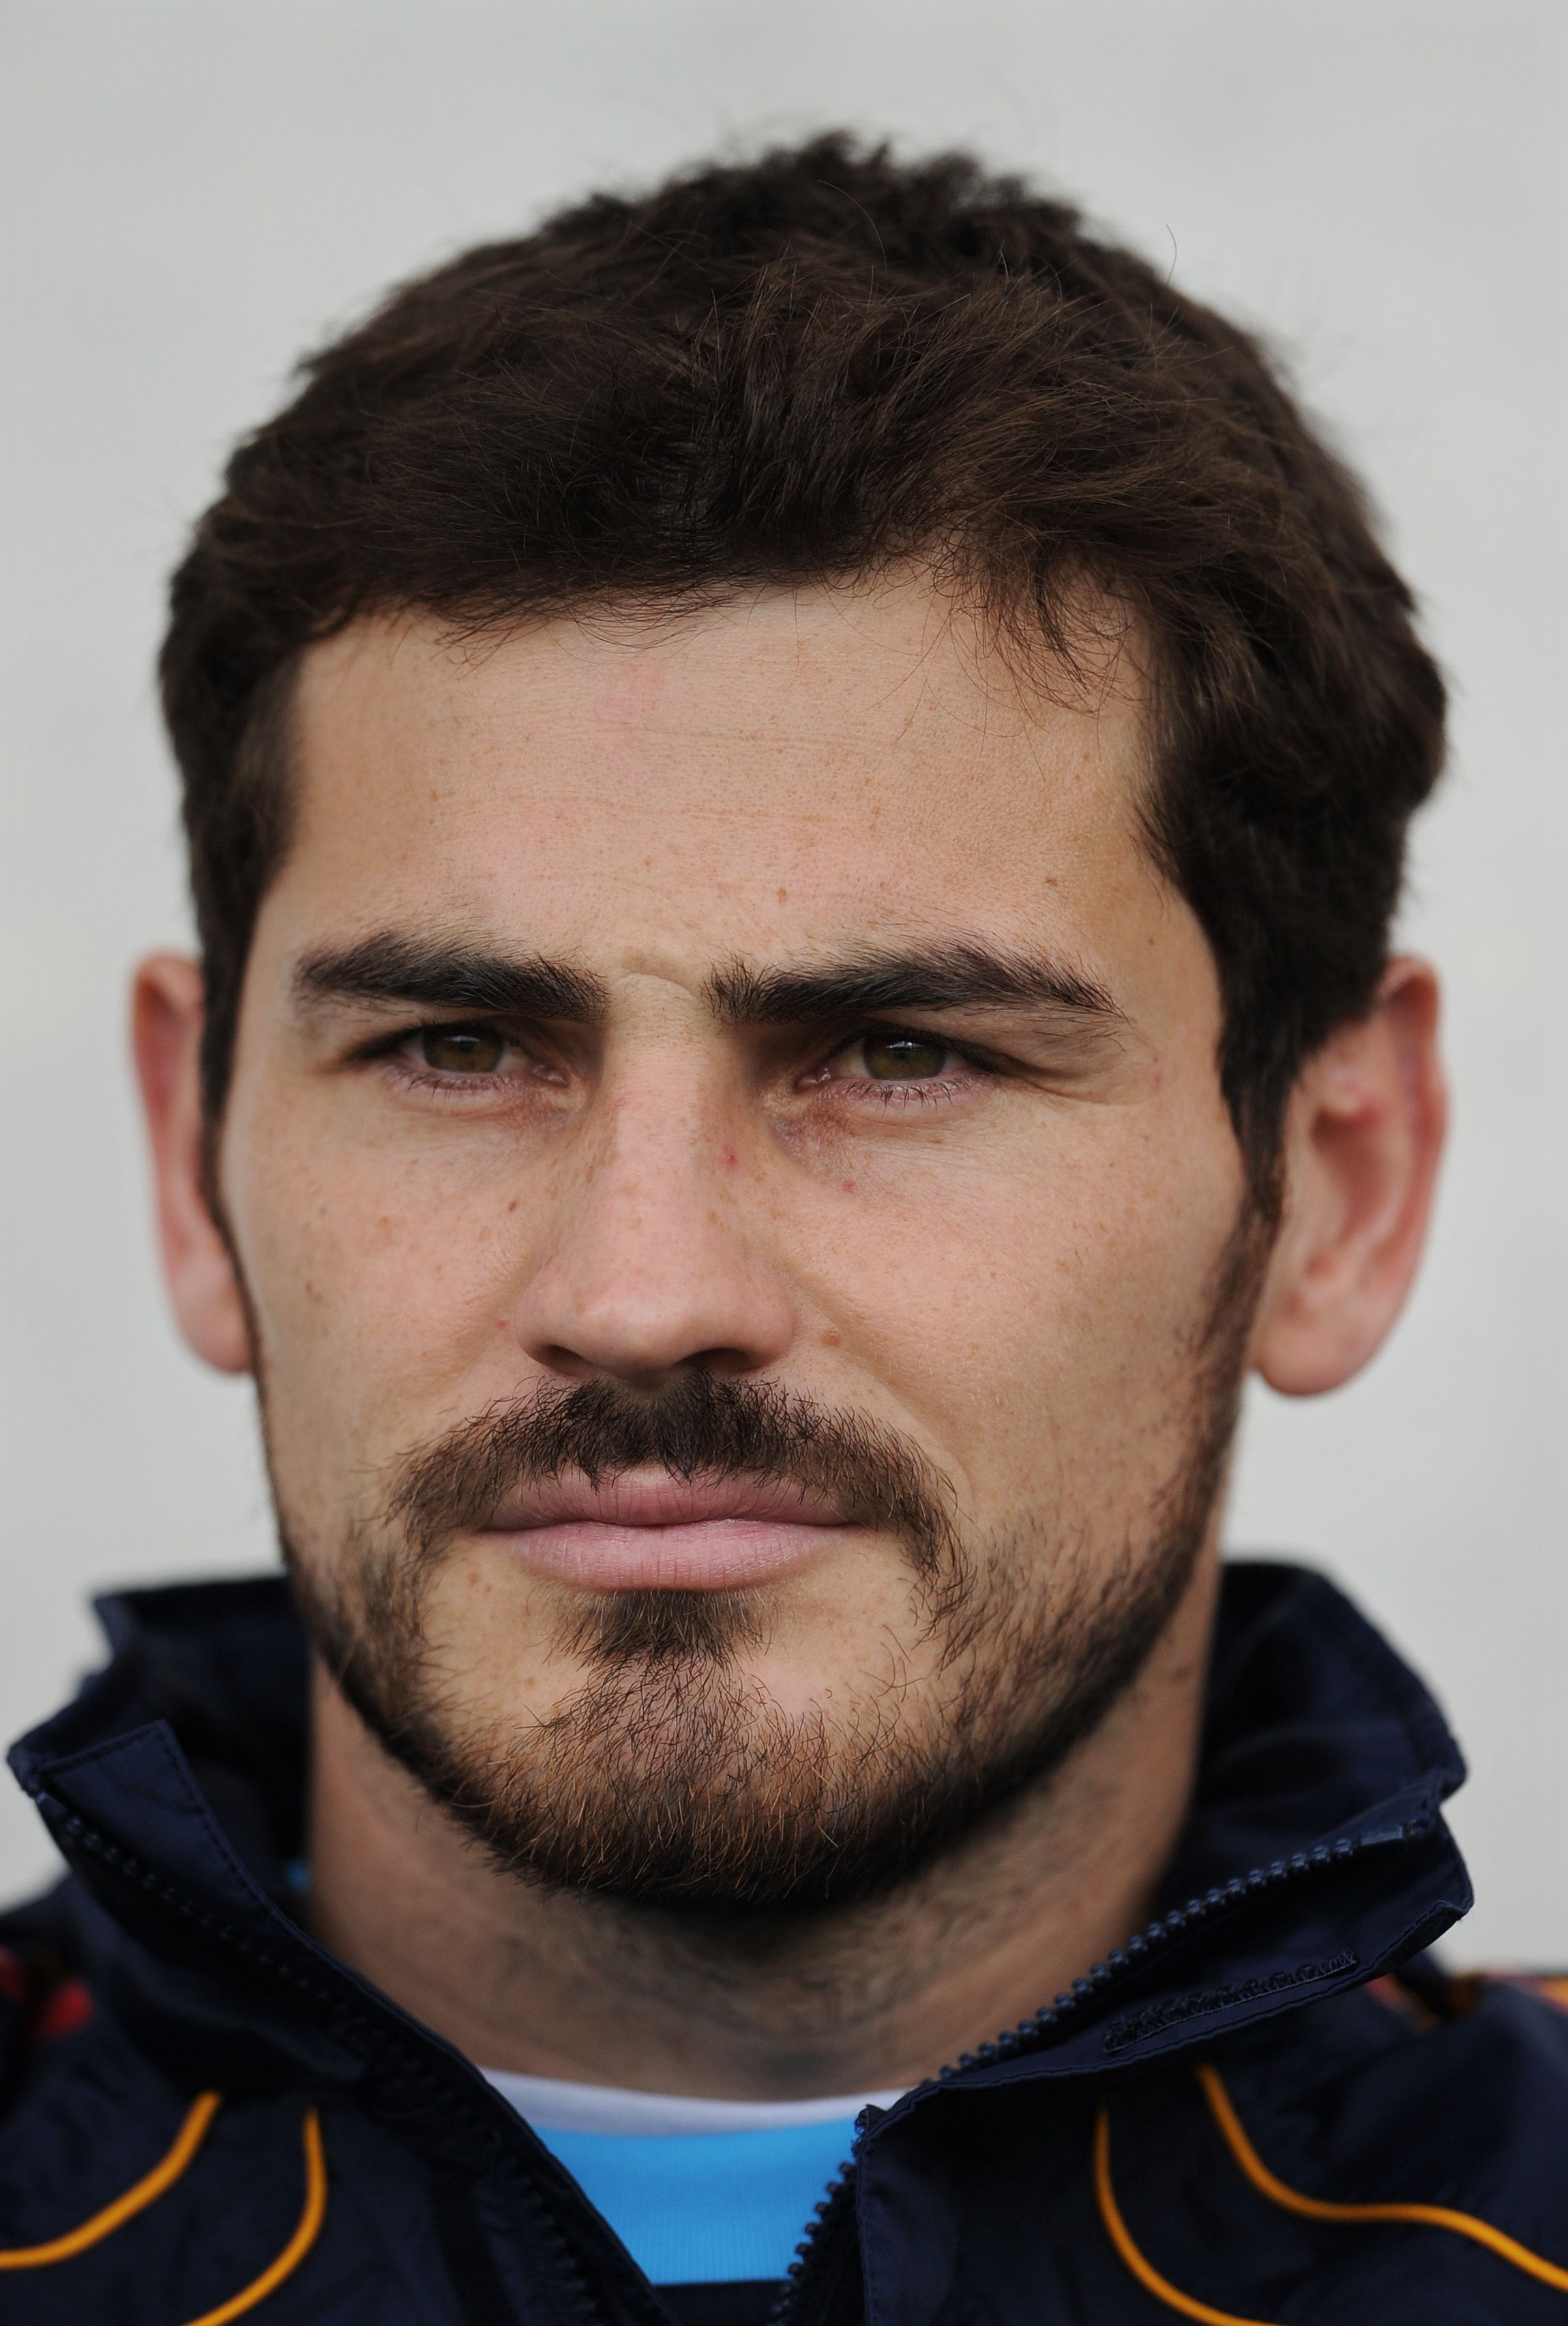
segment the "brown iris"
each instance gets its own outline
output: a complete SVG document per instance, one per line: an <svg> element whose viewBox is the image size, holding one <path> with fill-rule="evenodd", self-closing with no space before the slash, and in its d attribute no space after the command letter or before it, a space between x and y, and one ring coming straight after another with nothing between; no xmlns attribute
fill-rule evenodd
<svg viewBox="0 0 1568 2326"><path fill-rule="evenodd" d="M484 1028L430 1028L421 1036L420 1051L426 1065L438 1071L463 1075L486 1075L497 1071L506 1052L506 1037L500 1032Z"/></svg>
<svg viewBox="0 0 1568 2326"><path fill-rule="evenodd" d="M861 1047L868 1075L876 1080L907 1081L932 1078L940 1075L949 1055L945 1046L937 1040L913 1034L893 1034L866 1037Z"/></svg>

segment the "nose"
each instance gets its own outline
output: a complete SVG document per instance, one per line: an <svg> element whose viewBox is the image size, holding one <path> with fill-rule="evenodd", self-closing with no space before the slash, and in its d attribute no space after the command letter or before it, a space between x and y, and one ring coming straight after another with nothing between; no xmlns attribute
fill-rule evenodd
<svg viewBox="0 0 1568 2326"><path fill-rule="evenodd" d="M783 1357L794 1332L794 1302L765 1245L762 1165L755 1153L744 1161L745 1126L729 1126L696 1093L655 1085L603 1094L561 1171L543 1260L520 1294L514 1317L524 1354L557 1376L580 1381L603 1376L652 1391L696 1365L732 1377L761 1370Z"/></svg>

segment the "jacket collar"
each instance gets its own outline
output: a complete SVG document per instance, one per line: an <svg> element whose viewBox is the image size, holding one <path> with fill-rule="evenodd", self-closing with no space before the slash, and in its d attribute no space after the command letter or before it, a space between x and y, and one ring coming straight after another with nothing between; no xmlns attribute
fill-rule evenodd
<svg viewBox="0 0 1568 2326"><path fill-rule="evenodd" d="M318 1946L290 1915L285 1863L298 1853L305 1765L307 1649L282 1577L131 1592L98 1603L113 1658L71 1706L21 1740L9 1758L79 1880L85 1966L112 2009L175 2072L251 2089L309 2081L399 2089L412 2061L447 2086L480 2084L470 2066ZM1237 1562L1226 1569L1195 1805L1152 1922L1018 2032L983 2045L942 2076L979 2084L1118 2069L1166 2055L1370 1978L1427 1946L1470 1907L1471 1886L1439 1808L1465 1773L1459 1753L1426 1689L1344 1597L1320 1576L1285 1566Z"/></svg>

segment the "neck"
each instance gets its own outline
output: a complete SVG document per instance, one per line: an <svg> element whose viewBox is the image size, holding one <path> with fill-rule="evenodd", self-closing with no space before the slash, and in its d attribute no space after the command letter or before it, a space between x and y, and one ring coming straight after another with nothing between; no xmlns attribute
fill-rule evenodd
<svg viewBox="0 0 1568 2326"><path fill-rule="evenodd" d="M776 2099L910 2086L1047 2001L1146 1920L1155 1883L1173 1852L1191 1794L1219 1568L1209 1554L1137 1680L1069 1760L890 1895L805 1918L737 1926L580 1893L546 1893L501 1873L380 1747L319 1666L311 1805L312 1928L326 1945L480 2066L583 2081L719 2098Z"/></svg>

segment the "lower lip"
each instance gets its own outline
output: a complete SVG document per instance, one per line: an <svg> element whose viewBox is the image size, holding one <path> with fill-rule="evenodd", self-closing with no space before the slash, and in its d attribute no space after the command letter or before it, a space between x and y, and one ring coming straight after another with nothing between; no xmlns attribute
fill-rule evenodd
<svg viewBox="0 0 1568 2326"><path fill-rule="evenodd" d="M799 1572L827 1549L840 1547L850 1530L847 1525L804 1524L762 1519L728 1518L658 1526L626 1526L591 1521L562 1522L499 1534L532 1570L558 1581L589 1589L719 1590L743 1588L782 1579Z"/></svg>

